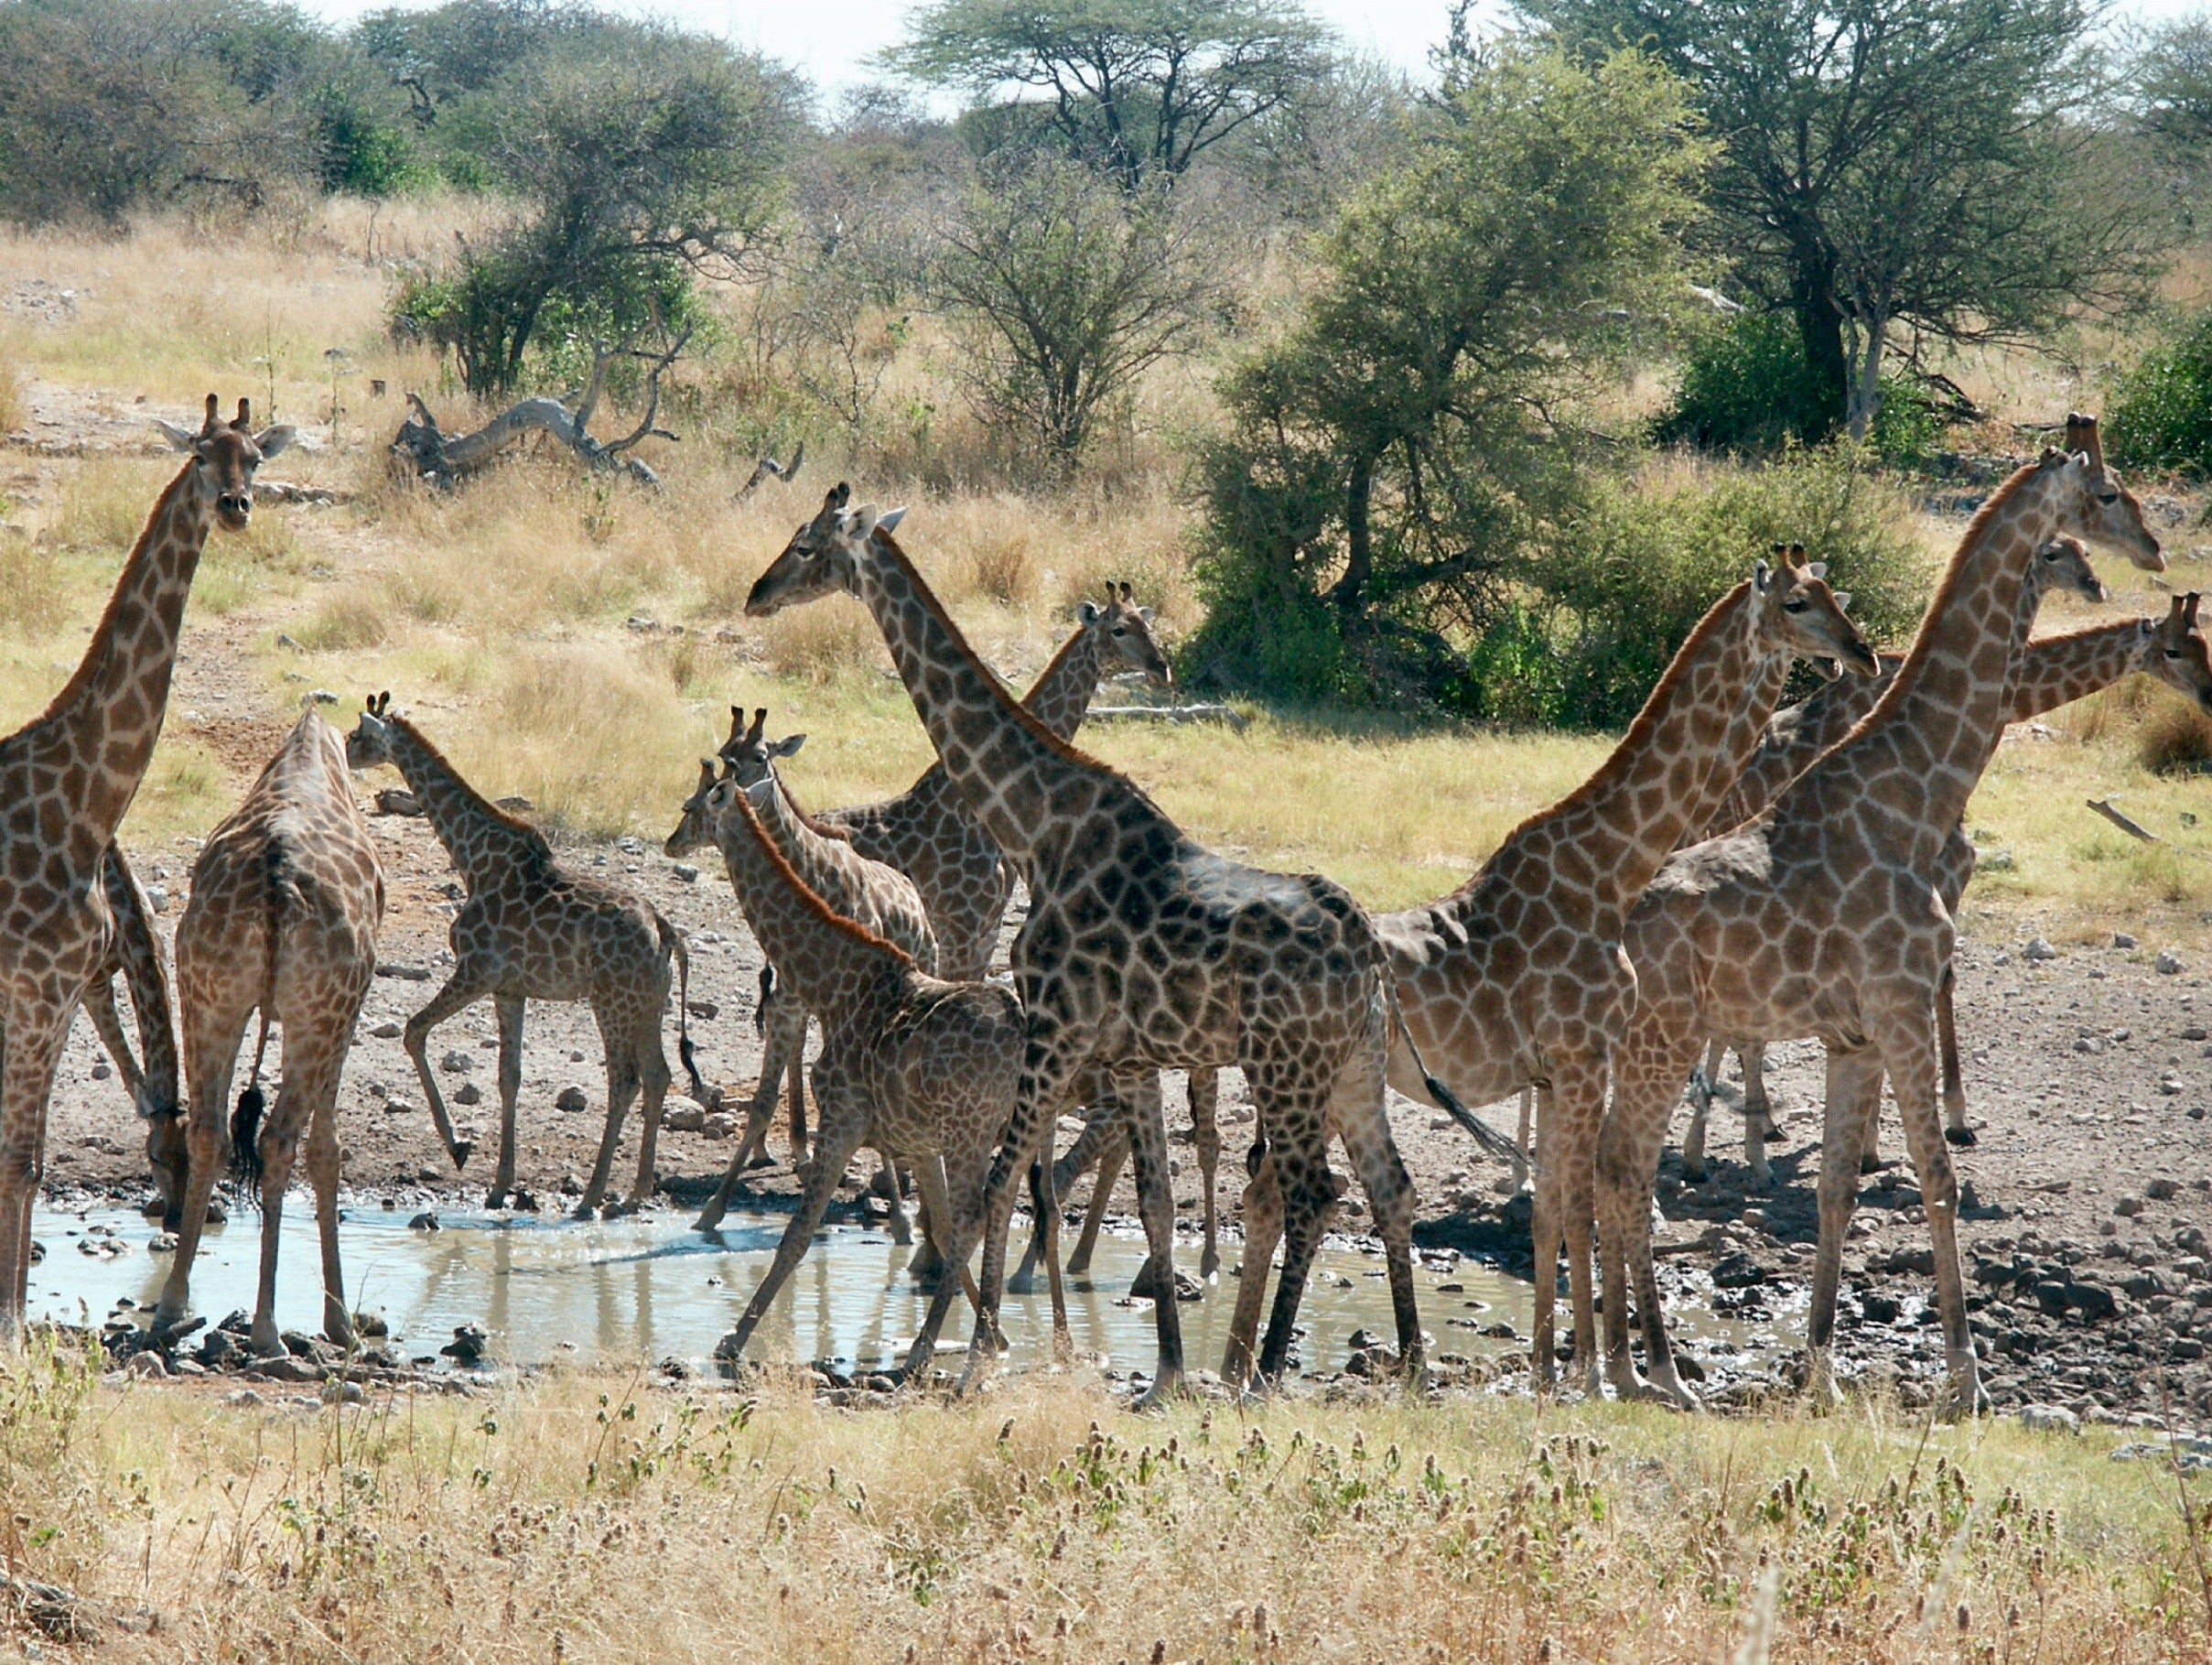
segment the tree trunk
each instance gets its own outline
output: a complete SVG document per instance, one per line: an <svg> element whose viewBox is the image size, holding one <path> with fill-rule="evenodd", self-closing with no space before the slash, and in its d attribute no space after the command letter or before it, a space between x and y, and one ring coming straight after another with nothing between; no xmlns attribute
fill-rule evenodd
<svg viewBox="0 0 2212 1665"><path fill-rule="evenodd" d="M1863 441L1881 404L1881 368L1886 342L1887 316L1879 312L1861 323L1860 361L1853 368L1847 415L1848 430L1853 441Z"/></svg>
<svg viewBox="0 0 2212 1665"><path fill-rule="evenodd" d="M1832 256L1821 252L1799 256L1793 282L1790 304L1797 319L1806 357L1824 416L1822 430L1800 436L1813 443L1826 438L1848 415L1851 381L1849 361L1843 339L1844 319L1834 295L1835 263Z"/></svg>
<svg viewBox="0 0 2212 1665"><path fill-rule="evenodd" d="M1346 488L1345 516L1347 541L1347 568L1329 597L1346 624L1353 622L1365 611L1366 588L1372 575L1371 503L1373 482L1373 459L1363 455L1354 459Z"/></svg>

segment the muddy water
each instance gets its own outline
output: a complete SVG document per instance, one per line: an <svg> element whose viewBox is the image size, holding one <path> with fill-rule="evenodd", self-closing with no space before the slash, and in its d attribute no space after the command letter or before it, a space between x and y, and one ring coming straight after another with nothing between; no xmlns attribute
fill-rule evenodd
<svg viewBox="0 0 2212 1665"><path fill-rule="evenodd" d="M732 1214L718 1233L700 1234L675 1210L616 1221L578 1223L528 1215L441 1214L439 1231L411 1230L408 1213L370 1204L344 1210L340 1244L352 1306L383 1311L400 1351L429 1362L459 1324L479 1323L489 1333L491 1358L505 1364L707 1357L738 1317L780 1241L787 1216ZM898 1362L926 1307L903 1269L911 1253L878 1230L849 1225L824 1229L750 1344L749 1357L785 1361L836 1360L850 1368ZM157 1299L172 1257L155 1249L156 1227L120 1207L35 1215L34 1234L49 1252L29 1275L33 1314L68 1323L103 1319L125 1300L148 1310ZM1423 1324L1434 1338L1431 1352L1481 1357L1527 1346L1533 1292L1527 1283L1469 1260L1449 1270L1417 1268ZM1119 1369L1150 1369L1155 1348L1151 1307L1125 1294L1145 1255L1141 1239L1101 1236L1090 1275L1069 1281L1070 1320L1078 1351ZM1342 1368L1354 1330L1395 1335L1380 1260L1344 1247L1323 1249L1301 1309L1300 1359L1308 1371ZM260 1222L244 1210L206 1232L193 1280L193 1310L213 1321L254 1303ZM285 1216L276 1310L281 1327L319 1329L318 1249L308 1199L295 1196ZM1194 1368L1218 1367L1237 1281L1226 1273L1181 1311L1186 1357ZM1783 1342L1775 1323L1715 1321L1699 1303L1676 1305L1677 1333L1725 1352L1761 1353ZM1049 1353L1049 1301L1038 1292L1008 1294L1005 1324L1017 1366L1038 1363ZM948 1326L949 1346L966 1345L968 1309L960 1302ZM1196 1249L1186 1249L1178 1260L1194 1271ZM1801 1316L1785 1313L1782 1326L1801 1328ZM1482 1334L1506 1324L1513 1335Z"/></svg>

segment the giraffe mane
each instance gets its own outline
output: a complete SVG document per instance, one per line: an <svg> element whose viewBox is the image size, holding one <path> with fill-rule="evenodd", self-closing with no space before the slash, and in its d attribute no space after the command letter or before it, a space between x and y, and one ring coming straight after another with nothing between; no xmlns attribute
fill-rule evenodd
<svg viewBox="0 0 2212 1665"><path fill-rule="evenodd" d="M513 831L528 835L539 855L550 864L552 849L538 827L497 805L477 789L415 723L403 714L390 711L380 719L400 729L435 762L442 767L476 808L488 818Z"/></svg>
<svg viewBox="0 0 2212 1665"><path fill-rule="evenodd" d="M1148 802L1151 802L1129 778L1056 734L1015 697L968 641L893 536L878 526L871 535L876 546L902 570L918 600L947 633L956 652L997 690L1003 711L1055 755L1064 761L1114 781Z"/></svg>
<svg viewBox="0 0 2212 1665"><path fill-rule="evenodd" d="M165 519L177 493L184 486L198 462L189 458L156 501L130 551L100 618L92 629L86 652L74 672L37 719L25 727L32 729L59 716L81 696L96 673L104 655L95 650L109 640L114 615L128 587L124 580L142 556L147 554L155 527Z"/></svg>
<svg viewBox="0 0 2212 1665"><path fill-rule="evenodd" d="M732 784L731 805L740 812L748 829L774 873L789 887L817 921L848 937L857 944L879 952L905 969L914 969L917 963L906 950L853 920L836 912L823 897L812 888L782 854L754 809L746 790Z"/></svg>
<svg viewBox="0 0 2212 1665"><path fill-rule="evenodd" d="M1936 629L1948 611L1961 583L1968 560L1976 550L1990 524L2009 507L2011 502L2056 453L2046 453L2045 459L2022 466L1993 492L1969 523L1933 596L1925 609L1911 644L1878 703L1835 744L1836 751L1881 722L1893 707L1909 697L1933 652Z"/></svg>
<svg viewBox="0 0 2212 1665"><path fill-rule="evenodd" d="M1630 763L1648 747L1650 734L1661 719L1662 708L1734 607L1751 589L1748 578L1729 589L1700 618L1670 661L1668 666L1605 762L1570 795L1523 820L1499 843L1498 851L1505 850L1520 836L1548 821L1580 808L1611 786ZM1487 861L1467 883L1476 883L1489 869Z"/></svg>

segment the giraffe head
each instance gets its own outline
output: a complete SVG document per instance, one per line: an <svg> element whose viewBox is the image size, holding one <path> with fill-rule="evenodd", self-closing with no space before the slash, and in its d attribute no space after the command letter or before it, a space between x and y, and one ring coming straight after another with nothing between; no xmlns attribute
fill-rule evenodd
<svg viewBox="0 0 2212 1665"><path fill-rule="evenodd" d="M1078 608L1079 620L1086 631L1097 632L1105 663L1141 672L1153 685L1172 687L1173 671L1152 632L1153 611L1134 604L1132 588L1128 582L1108 582L1105 606L1085 600Z"/></svg>
<svg viewBox="0 0 2212 1665"><path fill-rule="evenodd" d="M2069 592L2092 604L2102 604L2109 596L2089 562L2088 547L2078 538L2062 534L2039 546L2032 570L2043 596Z"/></svg>
<svg viewBox="0 0 2212 1665"><path fill-rule="evenodd" d="M275 426L254 433L251 426L250 400L241 397L234 420L225 425L220 417L217 395L207 395L205 423L197 434L164 421L156 422L174 449L194 458L196 480L203 501L211 502L217 520L229 531L243 531L251 521L253 477L262 462L288 448L296 433L291 426Z"/></svg>
<svg viewBox="0 0 2212 1665"><path fill-rule="evenodd" d="M2057 505L2058 530L2120 554L2144 571L2163 571L2167 566L2157 538L2148 529L2139 503L2104 461L2097 417L2075 413L2066 417L2065 457L2045 456L2043 466L2063 470Z"/></svg>
<svg viewBox="0 0 2212 1665"><path fill-rule="evenodd" d="M904 515L902 507L879 514L871 505L851 506L849 484L841 481L825 494L821 511L795 533L750 592L745 610L748 616L764 617L837 590L858 593L858 563L862 550L877 530L891 531Z"/></svg>
<svg viewBox="0 0 2212 1665"><path fill-rule="evenodd" d="M1851 594L1833 590L1827 582L1826 562L1806 562L1804 546L1776 544L1773 552L1778 558L1772 568L1764 560L1755 563L1752 583L1758 608L1756 628L1768 652L1786 652L1823 668L1831 677L1840 676L1846 668L1861 676L1874 676L1880 668L1876 654L1846 614Z"/></svg>
<svg viewBox="0 0 2212 1665"><path fill-rule="evenodd" d="M715 843L713 829L717 816L707 808L718 784L717 762L712 759L701 759L698 784L693 794L682 804L680 823L664 842L664 854L673 859Z"/></svg>
<svg viewBox="0 0 2212 1665"><path fill-rule="evenodd" d="M806 736L800 732L772 742L764 739L767 708L757 708L750 727L745 722L741 707L732 706L732 731L718 753L740 788L748 790L765 782L773 782L775 759L794 756L804 746Z"/></svg>
<svg viewBox="0 0 2212 1665"><path fill-rule="evenodd" d="M2208 652L2207 638L2198 618L2200 594L2194 592L2174 597L2167 618L2155 626L2158 656L2153 666L2157 676L2194 702L2201 712L2212 717L2212 652Z"/></svg>
<svg viewBox="0 0 2212 1665"><path fill-rule="evenodd" d="M345 745L348 767L358 772L394 762L389 691L369 696L354 730L348 735Z"/></svg>

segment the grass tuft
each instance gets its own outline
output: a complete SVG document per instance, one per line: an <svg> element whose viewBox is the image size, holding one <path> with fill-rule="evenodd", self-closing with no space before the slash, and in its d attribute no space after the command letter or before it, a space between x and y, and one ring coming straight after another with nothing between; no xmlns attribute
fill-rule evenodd
<svg viewBox="0 0 2212 1665"><path fill-rule="evenodd" d="M2134 750L2137 762L2152 773L2162 776L2185 776L2212 772L2212 721L2177 697L2161 697L2150 708L2137 729Z"/></svg>

